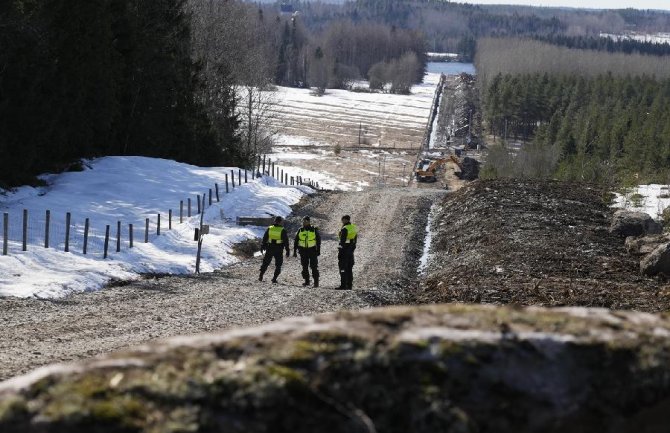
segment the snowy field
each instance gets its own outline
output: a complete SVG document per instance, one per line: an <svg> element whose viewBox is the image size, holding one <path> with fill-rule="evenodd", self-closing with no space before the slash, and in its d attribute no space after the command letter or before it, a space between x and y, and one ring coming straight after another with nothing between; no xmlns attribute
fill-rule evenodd
<svg viewBox="0 0 670 433"><path fill-rule="evenodd" d="M287 187L270 178L252 180L250 172L247 182L225 194L225 177L233 169L237 178L238 168L201 168L166 160L138 157L107 157L87 162L85 171L43 176L49 185L42 188L23 187L11 192L0 192L0 213L10 214L10 230L9 255L0 257L0 296L60 298L69 293L99 289L111 280L137 279L141 273L162 273L185 274L194 272L197 243L193 240L195 227L199 226L199 217L196 213L196 197L207 193L217 182L221 189L219 202L205 208L204 223L210 225L212 232L204 237L201 266L201 272L209 272L238 260L232 254L232 246L241 241L262 235L264 227L237 227L234 221L237 216L289 215L292 206L312 189ZM21 249L22 215L24 209L29 211L29 243L27 253ZM72 214L70 252L63 252L66 211ZM192 198L193 214L179 225L179 202L187 203L187 198ZM46 209L51 211L50 248L44 248L44 222ZM112 226L108 260L102 258L105 225ZM83 230L86 217L91 223L87 255L83 254ZM121 252L116 253L116 234L117 220L122 222ZM150 243L144 243L145 218L151 218ZM129 249L128 226L134 223L134 248ZM173 210L173 229L168 231L168 208ZM162 225L160 236L156 233L157 213L161 213Z"/></svg>
<svg viewBox="0 0 670 433"><path fill-rule="evenodd" d="M641 185L636 188L632 188L624 194L616 194L614 207L623 208L647 213L654 219L661 219L663 210L670 206L670 187L667 185L651 184L649 185Z"/></svg>
<svg viewBox="0 0 670 433"><path fill-rule="evenodd" d="M280 138L280 145L340 145L344 147L357 146L359 142L359 132L364 145L384 147L416 147L420 144L439 77L439 73L429 73L422 84L413 86L411 95L397 95L385 93L369 93L332 89L328 89L324 96L314 96L309 89L279 87L274 96L277 101L277 119L275 125L281 137L291 137L290 139Z"/></svg>
<svg viewBox="0 0 670 433"><path fill-rule="evenodd" d="M617 41L626 40L633 40L641 42L647 42L657 44L670 44L670 33L665 33L647 34L631 32L624 34L616 34L600 33L600 37L607 38Z"/></svg>

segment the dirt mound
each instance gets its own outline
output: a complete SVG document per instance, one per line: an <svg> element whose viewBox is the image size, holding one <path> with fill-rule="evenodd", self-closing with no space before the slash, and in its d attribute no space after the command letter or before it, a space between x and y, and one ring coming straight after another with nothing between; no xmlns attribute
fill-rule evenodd
<svg viewBox="0 0 670 433"><path fill-rule="evenodd" d="M418 298L426 302L465 302L554 306L590 306L647 311L664 311L670 309L670 287L640 275L638 258L628 254L621 238L608 232L613 212L605 203L606 191L592 186L570 183L509 180L475 182L446 198L434 219L434 238L426 283Z"/></svg>

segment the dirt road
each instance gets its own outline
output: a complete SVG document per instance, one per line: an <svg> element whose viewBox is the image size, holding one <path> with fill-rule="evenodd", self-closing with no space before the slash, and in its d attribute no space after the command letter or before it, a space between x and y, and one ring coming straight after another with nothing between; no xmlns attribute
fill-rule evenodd
<svg viewBox="0 0 670 433"><path fill-rule="evenodd" d="M298 258L287 259L278 285L257 282L260 258L248 258L237 265L216 273L198 276L149 279L122 286L110 287L98 292L78 294L61 300L38 300L0 299L0 379L5 379L45 364L88 357L168 336L205 332L234 326L259 324L288 316L308 315L343 309L357 309L388 304L407 302L414 295L406 289L412 287L423 245L427 213L433 201L443 193L436 191L401 188L371 190L353 193L329 193L316 196L297 208L288 225L290 234L294 233L302 216L309 213L314 224L321 228L324 239L320 264L322 275L321 288L302 287ZM356 255L353 292L333 290L339 283L336 254L337 246L335 234L338 230L340 215L350 213L361 233Z"/></svg>

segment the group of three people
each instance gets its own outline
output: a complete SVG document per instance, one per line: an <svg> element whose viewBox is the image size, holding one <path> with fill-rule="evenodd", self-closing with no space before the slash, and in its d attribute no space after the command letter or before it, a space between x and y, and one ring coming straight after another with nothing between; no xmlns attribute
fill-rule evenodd
<svg viewBox="0 0 670 433"><path fill-rule="evenodd" d="M303 286L310 286L310 268L315 287L319 287L319 277L318 260L321 248L321 238L318 228L311 225L310 216L305 216L302 221L303 225L297 232L295 236L293 253L294 257L300 254L302 268ZM286 257L290 257L290 249L288 235L283 225L283 218L278 216L274 219L274 224L267 229L263 237L261 248L261 253L265 252L260 270L259 281L263 281L263 277L272 260L275 259L275 269L272 282L276 284L283 262L283 252L286 251ZM352 289L353 279L354 253L356 246L358 234L358 229L356 225L351 223L350 215L344 215L341 219L342 227L339 233L338 258L338 264L341 282L337 289L348 290Z"/></svg>

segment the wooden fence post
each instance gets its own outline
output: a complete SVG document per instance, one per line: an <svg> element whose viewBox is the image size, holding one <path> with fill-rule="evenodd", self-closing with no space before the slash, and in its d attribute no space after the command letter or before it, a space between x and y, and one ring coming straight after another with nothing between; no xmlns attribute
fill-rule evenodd
<svg viewBox="0 0 670 433"><path fill-rule="evenodd" d="M117 253L120 252L121 244L121 221L117 221L116 243L116 251Z"/></svg>
<svg viewBox="0 0 670 433"><path fill-rule="evenodd" d="M183 223L183 200L180 200L180 224Z"/></svg>
<svg viewBox="0 0 670 433"><path fill-rule="evenodd" d="M261 172L264 176L265 172L266 164L266 157L264 154L263 158L262 167L262 172Z"/></svg>
<svg viewBox="0 0 670 433"><path fill-rule="evenodd" d="M211 206L213 201L212 200L213 196L213 192L211 188L209 188L209 206Z"/></svg>
<svg viewBox="0 0 670 433"><path fill-rule="evenodd" d="M273 163L271 164L272 168L272 176L274 179L275 175L275 164Z"/></svg>
<svg viewBox="0 0 670 433"><path fill-rule="evenodd" d="M50 210L46 210L45 221L45 248L49 248L50 227Z"/></svg>
<svg viewBox="0 0 670 433"><path fill-rule="evenodd" d="M220 198L219 189L218 183L215 183L215 192L217 203L220 202Z"/></svg>
<svg viewBox="0 0 670 433"><path fill-rule="evenodd" d="M226 193L229 193L228 178L228 174L225 174L225 179L226 189Z"/></svg>
<svg viewBox="0 0 670 433"><path fill-rule="evenodd" d="M197 199L197 215L201 213L201 206L200 197L198 194Z"/></svg>
<svg viewBox="0 0 670 433"><path fill-rule="evenodd" d="M191 198L189 198L187 199L188 203L187 216L190 217L191 217Z"/></svg>
<svg viewBox="0 0 670 433"><path fill-rule="evenodd" d="M242 182L241 169L238 169L238 186L241 186Z"/></svg>
<svg viewBox="0 0 670 433"><path fill-rule="evenodd" d="M24 208L23 213L23 218L22 239L22 251L27 251L27 242L28 220L28 210Z"/></svg>
<svg viewBox="0 0 670 433"><path fill-rule="evenodd" d="M245 170L244 175L244 180L245 184L248 183L248 172L249 171Z"/></svg>
<svg viewBox="0 0 670 433"><path fill-rule="evenodd" d="M9 214L7 213L3 213L3 242L2 255L7 255L8 253L8 240L9 218Z"/></svg>
<svg viewBox="0 0 670 433"><path fill-rule="evenodd" d="M169 221L168 230L172 230L172 209L169 209L168 215L169 217Z"/></svg>
<svg viewBox="0 0 670 433"><path fill-rule="evenodd" d="M133 248L134 233L133 232L133 223L129 224L129 248Z"/></svg>
<svg viewBox="0 0 670 433"><path fill-rule="evenodd" d="M69 243L70 233L71 217L71 213L67 211L66 216L66 223L65 242L65 246L64 250L65 252L69 252Z"/></svg>
<svg viewBox="0 0 670 433"><path fill-rule="evenodd" d="M146 218L145 221L145 236L144 243L148 243L149 241L149 218Z"/></svg>
<svg viewBox="0 0 670 433"><path fill-rule="evenodd" d="M234 170L231 170L231 183L233 190L235 187L235 183Z"/></svg>
<svg viewBox="0 0 670 433"><path fill-rule="evenodd" d="M85 218L85 222L84 236L83 249L82 251L85 256L87 253L87 247L89 234L90 222L89 218Z"/></svg>
<svg viewBox="0 0 670 433"><path fill-rule="evenodd" d="M108 225L106 225L105 239L104 244L104 254L103 258L106 259L108 256L109 238L110 230L110 226Z"/></svg>
<svg viewBox="0 0 670 433"><path fill-rule="evenodd" d="M160 214L161 213L157 214L157 233L156 231L157 236L160 236L161 217L161 215Z"/></svg>

